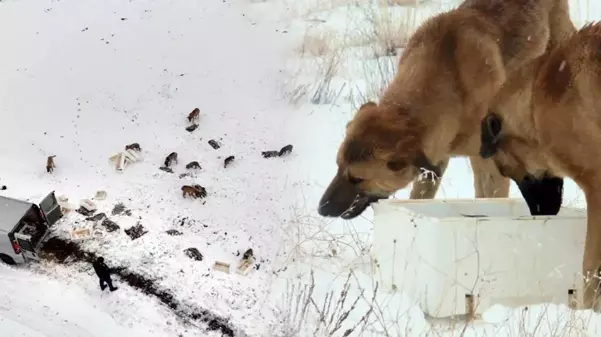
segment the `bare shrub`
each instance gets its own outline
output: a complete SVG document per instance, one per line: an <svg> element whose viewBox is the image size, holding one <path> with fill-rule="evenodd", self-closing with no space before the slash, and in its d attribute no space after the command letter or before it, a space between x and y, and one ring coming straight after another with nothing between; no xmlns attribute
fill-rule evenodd
<svg viewBox="0 0 601 337"><path fill-rule="evenodd" d="M362 336L365 331L372 315L378 289L373 289L373 294L367 305L359 305L360 301L365 298L363 289L359 287L359 295L348 297L352 286L351 282L352 270L348 275L344 284L339 292L331 291L327 292L325 297L316 296L314 292L315 288L315 279L313 270L310 271L310 284L298 285L287 284L287 290L282 299L283 307L281 314L283 337L303 336L320 336L327 337L336 336L347 337L354 333ZM352 313L359 310L363 313L360 319L354 322L348 320Z"/></svg>

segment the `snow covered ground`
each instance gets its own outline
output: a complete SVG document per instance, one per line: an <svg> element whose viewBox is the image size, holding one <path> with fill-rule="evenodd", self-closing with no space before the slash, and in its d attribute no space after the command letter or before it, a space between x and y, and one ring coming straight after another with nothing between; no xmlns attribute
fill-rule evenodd
<svg viewBox="0 0 601 337"><path fill-rule="evenodd" d="M127 337L173 336L180 334L187 336L198 336L198 334L190 334L180 327L174 315L155 301L121 284L118 292L101 294L97 286L98 281L87 275L73 275L76 277L57 280L26 270L0 265L0 325L3 336L35 337L49 336L74 337L99 337L104 336Z"/></svg>
<svg viewBox="0 0 601 337"><path fill-rule="evenodd" d="M108 197L96 206L121 228L113 233L97 225L105 236L82 243L84 249L104 256L110 266L120 266L156 280L158 285L172 291L177 300L208 310L228 320L242 336L343 336L348 329L355 329L349 336L454 336L465 328L428 320L403 292L372 295L376 287L370 273L371 211L356 221L327 220L316 216L316 204L335 169L334 156L348 120L361 100L374 97L394 72L397 53L408 33L428 16L455 4L432 1L416 10L396 7L355 6L349 1L145 0L95 2L90 0L0 1L0 126L0 184L9 186L2 194L37 201L52 189L74 202L93 197L97 190L107 190ZM46 261L35 268L44 276L0 266L0 296L12 305L0 307L0 330L15 329L12 335L39 336L95 336L114 328L113 336L210 336L205 327L181 324L166 307L115 279L119 292L101 294L89 265L62 266ZM465 336L579 336L599 333L601 321L589 312L575 313L558 306L542 306L510 311L496 306L484 318L489 323L467 329ZM466 159L454 159L450 165L437 198L473 197L472 178ZM246 276L211 271L215 260L234 264L248 247L254 250L258 267ZM141 144L144 160L117 174L107 158L135 141ZM65 237L70 230L92 225L74 211L58 224L54 234ZM333 318L333 324L319 323L319 316L332 291L334 304L342 296L348 298L339 310L322 315ZM201 184L209 195L202 201L181 198L181 185ZM601 9L595 12L590 2L573 5L574 19L601 17ZM289 143L295 146L289 157L262 159L261 151L278 150ZM582 196L572 183L566 189L565 204L583 206ZM179 155L173 174L158 170L167 155L175 150ZM200 108L199 129L186 132L188 112ZM123 230L140 223L148 233L133 241ZM44 169L46 156L56 155L56 171L50 175ZM203 254L203 261L191 260L183 251L193 246ZM203 169L186 177L185 164L197 160ZM32 313L45 324L41 330L21 317ZM132 214L111 214L116 203L123 203ZM224 158L234 155L234 162L224 169ZM218 140L222 146L214 150L207 141ZM397 193L399 198L407 198L409 189ZM170 236L166 230L178 230L182 235ZM20 291L28 291L28 298L17 296Z"/></svg>
<svg viewBox="0 0 601 337"><path fill-rule="evenodd" d="M155 279L165 288L173 288L176 298L210 310L216 315L230 319L233 326L251 335L261 336L275 320L272 306L264 301L271 282L272 262L280 249L277 238L280 224L289 214L292 196L287 173L294 164L295 151L288 157L264 159L260 151L275 150L293 142L285 131L291 127L285 101L278 100L278 84L284 73L285 33L274 23L245 14L247 4L224 1L89 1L85 0L35 1L8 0L0 3L0 41L4 51L0 57L0 120L3 130L0 134L0 182L8 187L5 195L37 201L51 190L77 204L80 199L93 197L97 190L106 190L107 199L97 203L100 212L104 212L122 228L102 238L83 243L84 249L103 255L110 266L122 266ZM259 270L246 276L220 274L209 271L216 260L237 264L241 252L253 248ZM141 145L144 159L118 174L108 158L134 141ZM63 235L75 228L88 225L83 216L73 212L56 227L56 234ZM206 188L208 195L203 201L182 198L181 185L199 184ZM175 151L180 155L173 174L159 170L168 154ZM185 130L189 124L185 117L197 106L200 110L199 128L191 133ZM132 241L123 231L140 222L149 233ZM118 201L131 210L131 215L113 216L110 212ZM185 256L184 249L195 247L204 255L203 261L195 261ZM190 161L198 161L202 168L192 176L181 177ZM45 162L48 155L55 155L56 169L52 175L45 172ZM52 274L59 267L45 262L40 268ZM234 155L233 164L224 169L224 158ZM170 229L181 231L181 236L169 236L164 232ZM211 138L221 143L219 150L209 145ZM97 281L87 276L82 279L97 287ZM69 270L76 279L80 271Z"/></svg>

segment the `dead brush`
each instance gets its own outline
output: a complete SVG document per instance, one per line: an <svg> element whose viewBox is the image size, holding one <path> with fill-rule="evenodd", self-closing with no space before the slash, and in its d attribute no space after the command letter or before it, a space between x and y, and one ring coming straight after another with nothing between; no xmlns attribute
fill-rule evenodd
<svg viewBox="0 0 601 337"><path fill-rule="evenodd" d="M377 291L377 284L370 302L362 305L363 315L355 322L348 321L351 314L358 309L359 303L364 298L362 289L359 295L350 297L352 270L348 275L342 288L338 294L331 290L324 297L314 295L315 283L314 273L311 269L310 278L310 285L293 285L287 284L287 290L283 297L283 303L282 322L284 326L283 331L283 336L322 336L326 337L337 336L345 337L356 334L360 336L366 331L370 318L373 314Z"/></svg>
<svg viewBox="0 0 601 337"><path fill-rule="evenodd" d="M318 72L318 80L314 90L310 101L314 104L333 104L343 91L345 85L344 84L338 89L333 86L333 80L340 70L342 61L342 56L340 52L335 52L324 58L317 58L316 61Z"/></svg>
<svg viewBox="0 0 601 337"><path fill-rule="evenodd" d="M310 57L324 57L335 52L335 50L340 48L340 38L335 30L331 28L325 27L322 25L316 25L307 28L303 37L302 44L296 49L301 58Z"/></svg>
<svg viewBox="0 0 601 337"><path fill-rule="evenodd" d="M369 47L373 53L370 57L396 56L399 49L404 48L416 24L416 9L412 7L392 8L387 4L384 4L368 6L362 6L360 17L350 23L356 33L349 37L345 45L347 47ZM371 55L361 55L368 58Z"/></svg>

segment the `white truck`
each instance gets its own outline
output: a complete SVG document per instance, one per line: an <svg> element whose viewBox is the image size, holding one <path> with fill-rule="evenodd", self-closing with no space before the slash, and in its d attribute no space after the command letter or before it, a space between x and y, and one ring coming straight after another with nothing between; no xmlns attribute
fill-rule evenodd
<svg viewBox="0 0 601 337"><path fill-rule="evenodd" d="M25 263L29 260L39 260L38 254L43 242L49 233L49 228L63 217L62 212L55 195L53 191L48 195L37 205L33 203L3 196L0 196L0 261L10 265Z"/></svg>

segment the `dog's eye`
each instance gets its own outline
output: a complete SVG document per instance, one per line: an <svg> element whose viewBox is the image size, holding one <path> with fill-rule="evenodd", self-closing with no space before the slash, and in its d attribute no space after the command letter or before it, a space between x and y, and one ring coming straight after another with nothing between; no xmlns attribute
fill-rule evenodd
<svg viewBox="0 0 601 337"><path fill-rule="evenodd" d="M354 185L361 183L364 180L356 177L354 177L349 175L348 178L349 182Z"/></svg>
<svg viewBox="0 0 601 337"><path fill-rule="evenodd" d="M387 168L393 171L399 171L403 169L407 166L407 163L405 161L399 160L395 160L387 162Z"/></svg>

